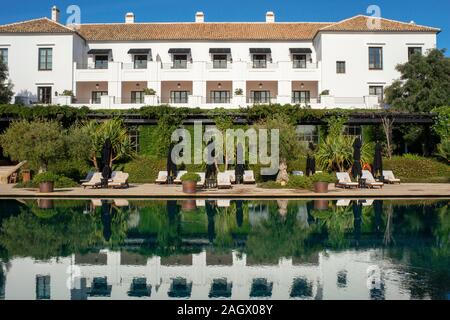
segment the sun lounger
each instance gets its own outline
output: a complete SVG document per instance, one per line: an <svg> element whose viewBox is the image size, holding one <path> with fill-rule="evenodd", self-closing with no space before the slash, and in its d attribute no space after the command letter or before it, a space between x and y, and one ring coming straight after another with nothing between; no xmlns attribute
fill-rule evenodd
<svg viewBox="0 0 450 320"><path fill-rule="evenodd" d="M121 172L117 172L111 182L108 182L108 186L111 187L116 188L120 188L129 187L128 181L129 175L128 173Z"/></svg>
<svg viewBox="0 0 450 320"><path fill-rule="evenodd" d="M156 178L155 183L159 184L163 184L167 183L168 173L167 171L159 171L157 179Z"/></svg>
<svg viewBox="0 0 450 320"><path fill-rule="evenodd" d="M374 201L373 199L368 199L364 201L363 200L362 205L365 207L372 206Z"/></svg>
<svg viewBox="0 0 450 320"><path fill-rule="evenodd" d="M337 207L348 207L350 204L351 200L349 199L339 199L336 204Z"/></svg>
<svg viewBox="0 0 450 320"><path fill-rule="evenodd" d="M383 170L384 183L385 182L391 184L399 183L400 185L400 179L395 178L393 171L389 170Z"/></svg>
<svg viewBox="0 0 450 320"><path fill-rule="evenodd" d="M230 207L230 200L229 200L219 199L221 200L217 200L217 206L220 208L225 208Z"/></svg>
<svg viewBox="0 0 450 320"><path fill-rule="evenodd" d="M201 180L197 182L197 187L203 187L205 186L206 178L206 173L202 172L201 173L197 173L200 177Z"/></svg>
<svg viewBox="0 0 450 320"><path fill-rule="evenodd" d="M92 178L95 172L92 171L90 172L86 175L85 179L81 180L80 179L80 183L82 183L89 182Z"/></svg>
<svg viewBox="0 0 450 320"><path fill-rule="evenodd" d="M187 173L187 171L179 171L175 180L174 181L175 184L180 184L182 183L181 178L183 175Z"/></svg>
<svg viewBox="0 0 450 320"><path fill-rule="evenodd" d="M363 170L362 173L362 178L365 179L366 179L366 186L368 186L370 188L378 187L382 188L384 185L384 183L382 182L377 182L372 175L370 171L366 170Z"/></svg>
<svg viewBox="0 0 450 320"><path fill-rule="evenodd" d="M82 183L82 185L84 188L89 187L94 188L101 187L102 182L101 184L102 174L99 172L95 172L89 181L87 182Z"/></svg>
<svg viewBox="0 0 450 320"><path fill-rule="evenodd" d="M199 207L205 207L206 203L205 205L205 200L196 200L196 206Z"/></svg>
<svg viewBox="0 0 450 320"><path fill-rule="evenodd" d="M228 174L224 172L219 172L217 176L217 185L219 189L224 188L231 188L231 182L229 174Z"/></svg>
<svg viewBox="0 0 450 320"><path fill-rule="evenodd" d="M120 207L129 207L129 202L125 199L114 199L114 202L115 206Z"/></svg>
<svg viewBox="0 0 450 320"><path fill-rule="evenodd" d="M336 187L347 188L357 188L359 184L356 182L352 182L350 177L348 173L346 172L337 172L336 175L338 180L335 185Z"/></svg>
<svg viewBox="0 0 450 320"><path fill-rule="evenodd" d="M228 170L224 172L230 175L230 181L233 185L236 181L235 172L234 170Z"/></svg>
<svg viewBox="0 0 450 320"><path fill-rule="evenodd" d="M254 174L253 170L246 170L245 172L244 170L244 175L243 179L245 184L254 184L256 182L254 178Z"/></svg>

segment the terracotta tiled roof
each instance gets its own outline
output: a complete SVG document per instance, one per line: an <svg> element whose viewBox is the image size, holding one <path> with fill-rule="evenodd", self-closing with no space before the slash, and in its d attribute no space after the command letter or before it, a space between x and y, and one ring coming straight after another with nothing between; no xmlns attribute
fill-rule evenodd
<svg viewBox="0 0 450 320"><path fill-rule="evenodd" d="M63 33L74 32L71 29L59 23L53 21L47 18L40 18L38 19L30 20L22 22L14 23L0 26L0 33Z"/></svg>
<svg viewBox="0 0 450 320"><path fill-rule="evenodd" d="M309 40L313 39L318 30L330 24L328 23L175 23L171 24L165 23L136 23L132 24L86 24L82 25L79 31L82 36L88 40L94 41L117 40L115 41L145 40Z"/></svg>
<svg viewBox="0 0 450 320"><path fill-rule="evenodd" d="M335 23L306 23L302 22L296 23L134 23L128 24L124 23L110 24L82 24L76 32L87 40L94 41L131 41L166 40L225 40L258 40L289 41L303 41L312 40L319 31L347 31L364 32L368 31L403 32L439 32L439 29L379 18L379 25L373 29L368 26L370 17L364 16L358 16ZM75 32L70 28L46 18L32 20L0 26L0 33L60 33Z"/></svg>
<svg viewBox="0 0 450 320"><path fill-rule="evenodd" d="M355 17L354 17L332 24L321 29L321 31L353 31L357 32L374 31L397 32L439 32L440 30L436 28L429 27L417 25L412 23L407 23L381 18L376 18L360 15Z"/></svg>

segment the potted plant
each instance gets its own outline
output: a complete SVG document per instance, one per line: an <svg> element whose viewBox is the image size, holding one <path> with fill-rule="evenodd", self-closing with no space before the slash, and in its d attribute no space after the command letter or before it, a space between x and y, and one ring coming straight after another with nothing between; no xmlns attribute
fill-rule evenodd
<svg viewBox="0 0 450 320"><path fill-rule="evenodd" d="M192 194L196 192L196 188L197 184L201 179L199 175L195 173L189 172L188 172L181 177L182 184L184 193Z"/></svg>
<svg viewBox="0 0 450 320"><path fill-rule="evenodd" d="M58 180L58 176L55 174L51 172L43 172L45 173L38 174L33 180L34 183L39 185L39 192L44 193L48 193L53 192L54 188L54 182Z"/></svg>
<svg viewBox="0 0 450 320"><path fill-rule="evenodd" d="M239 88L237 88L234 93L235 93L236 96L242 96L243 94L243 89Z"/></svg>
<svg viewBox="0 0 450 320"><path fill-rule="evenodd" d="M313 183L314 188L314 192L319 193L327 193L329 184L333 182L333 176L327 173L317 173L312 176L311 175L311 180Z"/></svg>

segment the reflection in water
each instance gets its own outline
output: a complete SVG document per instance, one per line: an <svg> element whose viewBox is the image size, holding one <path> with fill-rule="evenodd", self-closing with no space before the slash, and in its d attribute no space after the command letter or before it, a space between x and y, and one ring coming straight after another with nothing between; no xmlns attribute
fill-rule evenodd
<svg viewBox="0 0 450 320"><path fill-rule="evenodd" d="M450 292L450 214L448 201L355 201L347 200L277 201L207 200L189 201L81 201L61 200L31 201L0 201L0 299L64 299L83 300L95 298L186 299L246 299L250 298L297 299L446 299ZM67 287L68 279L75 279L73 287Z"/></svg>

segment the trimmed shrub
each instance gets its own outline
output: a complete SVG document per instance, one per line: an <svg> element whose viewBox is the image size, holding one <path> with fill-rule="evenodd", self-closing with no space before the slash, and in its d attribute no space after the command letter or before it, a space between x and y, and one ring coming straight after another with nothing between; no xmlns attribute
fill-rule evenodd
<svg viewBox="0 0 450 320"><path fill-rule="evenodd" d="M189 181L199 182L201 179L201 178L197 173L191 172L189 172L181 176L181 180L182 182Z"/></svg>
<svg viewBox="0 0 450 320"><path fill-rule="evenodd" d="M404 156L395 156L390 159L384 159L383 166L383 170L392 170L397 178L401 178L402 182L411 183L446 183L450 182L450 166L431 158L427 158L414 155L406 155Z"/></svg>
<svg viewBox="0 0 450 320"><path fill-rule="evenodd" d="M33 183L38 184L45 182L54 182L58 181L59 177L59 176L51 172L43 172L45 173L41 173L35 176L33 180Z"/></svg>

